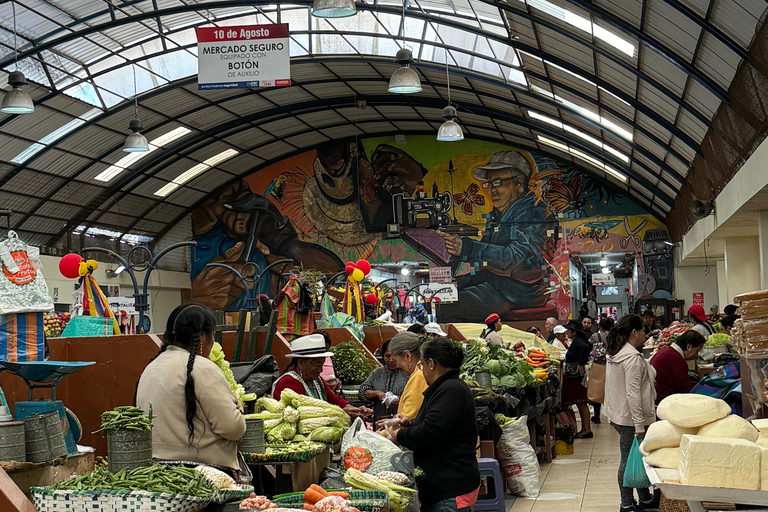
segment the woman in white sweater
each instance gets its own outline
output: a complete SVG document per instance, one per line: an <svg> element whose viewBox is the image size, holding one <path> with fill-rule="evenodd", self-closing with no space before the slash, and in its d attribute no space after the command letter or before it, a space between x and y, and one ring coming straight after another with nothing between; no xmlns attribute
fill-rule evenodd
<svg viewBox="0 0 768 512"><path fill-rule="evenodd" d="M618 472L618 479L621 497L621 506L620 511L625 512L658 509L658 504L647 488L637 489L640 505L635 502L633 489L623 486L624 471L634 438L643 439L647 426L655 421L655 391L654 387L655 371L645 359L640 351L645 339L642 320L637 314L624 315L611 330L608 336L604 411L620 438L621 461Z"/></svg>

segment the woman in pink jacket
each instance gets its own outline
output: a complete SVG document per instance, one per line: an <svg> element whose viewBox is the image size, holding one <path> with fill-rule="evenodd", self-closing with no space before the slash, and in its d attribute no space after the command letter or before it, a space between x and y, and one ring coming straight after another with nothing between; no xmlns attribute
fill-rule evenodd
<svg viewBox="0 0 768 512"><path fill-rule="evenodd" d="M635 502L633 489L623 486L624 473L628 457L635 437L643 440L647 426L655 421L655 391L654 387L655 371L639 351L643 346L645 339L642 320L637 314L624 315L611 330L607 338L607 357L604 412L619 435L621 460L618 472L618 479L621 497L620 512L634 512L658 509L658 504L647 488L636 489L641 504Z"/></svg>

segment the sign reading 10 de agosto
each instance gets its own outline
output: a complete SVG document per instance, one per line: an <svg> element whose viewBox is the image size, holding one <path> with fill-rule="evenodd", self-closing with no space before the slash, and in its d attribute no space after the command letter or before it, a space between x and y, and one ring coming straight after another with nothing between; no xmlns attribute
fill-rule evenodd
<svg viewBox="0 0 768 512"><path fill-rule="evenodd" d="M198 50L198 89L252 88L290 85L290 69L289 28L288 24L197 28Z"/></svg>

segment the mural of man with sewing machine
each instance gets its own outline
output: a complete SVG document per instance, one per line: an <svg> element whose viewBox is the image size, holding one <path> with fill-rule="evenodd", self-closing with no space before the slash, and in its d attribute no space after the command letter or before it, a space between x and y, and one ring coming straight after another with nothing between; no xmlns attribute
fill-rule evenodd
<svg viewBox="0 0 768 512"><path fill-rule="evenodd" d="M472 174L489 192L493 208L484 236L479 240L438 231L445 240L448 253L475 265L475 272L458 277L459 301L451 304L439 304L438 315L441 321L476 321L491 311L497 312L503 321L552 316L552 312L546 308L548 287L543 279L548 276L546 254L554 246L550 242L555 238L556 222L544 204L538 202L528 186L532 173L531 163L518 151L503 151L494 154L488 163L473 170Z"/></svg>

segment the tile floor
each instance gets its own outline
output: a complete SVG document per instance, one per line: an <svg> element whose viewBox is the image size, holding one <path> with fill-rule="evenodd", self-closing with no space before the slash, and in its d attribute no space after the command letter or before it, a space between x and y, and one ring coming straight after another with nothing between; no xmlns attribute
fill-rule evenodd
<svg viewBox="0 0 768 512"><path fill-rule="evenodd" d="M619 510L620 500L617 482L617 470L619 461L618 435L604 417L601 424L592 426L595 437L591 439L576 439L573 455L558 455L551 464L541 463L541 493L537 499L517 498L508 510L512 512L615 512Z"/></svg>

